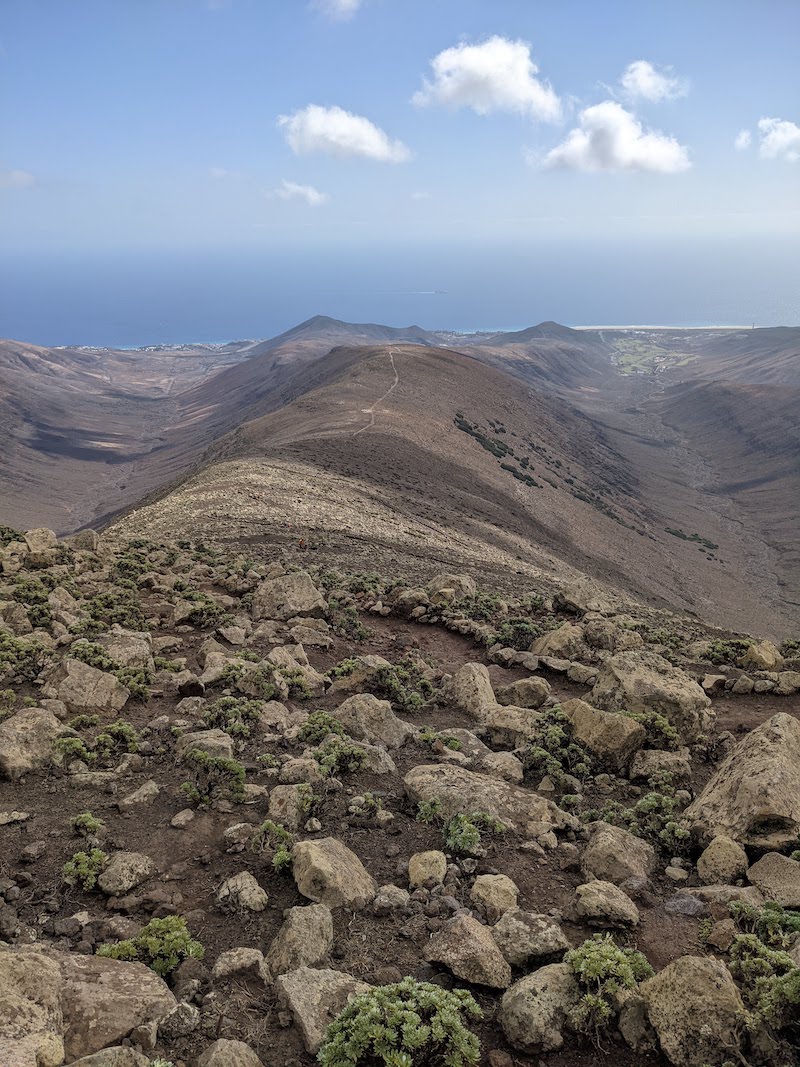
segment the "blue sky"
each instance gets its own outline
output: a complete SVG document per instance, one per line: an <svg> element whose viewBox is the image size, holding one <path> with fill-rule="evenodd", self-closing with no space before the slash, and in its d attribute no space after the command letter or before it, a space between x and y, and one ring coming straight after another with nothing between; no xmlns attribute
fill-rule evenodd
<svg viewBox="0 0 800 1067"><path fill-rule="evenodd" d="M800 4L793 0L606 0L232 0L3 0L0 12L0 239L7 251L155 247L329 247L339 245L630 238L791 238L800 237Z"/></svg>

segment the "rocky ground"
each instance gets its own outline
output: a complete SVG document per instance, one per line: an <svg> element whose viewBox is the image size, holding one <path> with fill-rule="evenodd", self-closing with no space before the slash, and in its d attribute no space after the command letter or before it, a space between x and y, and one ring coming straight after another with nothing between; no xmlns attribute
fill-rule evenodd
<svg viewBox="0 0 800 1067"><path fill-rule="evenodd" d="M87 531L61 542L44 529L21 534L0 527L0 1059L7 1067L238 1067L361 1064L587 1067L613 1056L622 1067L791 1066L800 1048L800 654L799 644L725 640L676 617L622 607L585 580L555 593L529 589L502 600L463 575L439 574L414 587L390 575L348 574L309 564L309 554L269 562L211 551L201 544L117 540ZM402 998L417 1012L410 1026L391 1025Z"/></svg>

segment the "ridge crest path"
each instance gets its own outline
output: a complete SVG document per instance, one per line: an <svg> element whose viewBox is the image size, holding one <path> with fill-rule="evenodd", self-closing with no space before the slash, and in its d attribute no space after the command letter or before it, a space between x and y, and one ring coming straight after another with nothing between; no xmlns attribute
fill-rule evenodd
<svg viewBox="0 0 800 1067"><path fill-rule="evenodd" d="M365 431L372 428L375 423L375 409L380 404L390 395L399 383L399 376L393 358L393 352L390 350L388 354L394 376L394 381L382 396L377 399L368 409L362 409L363 413L369 414L370 418L369 422L354 432L353 436L356 436Z"/></svg>

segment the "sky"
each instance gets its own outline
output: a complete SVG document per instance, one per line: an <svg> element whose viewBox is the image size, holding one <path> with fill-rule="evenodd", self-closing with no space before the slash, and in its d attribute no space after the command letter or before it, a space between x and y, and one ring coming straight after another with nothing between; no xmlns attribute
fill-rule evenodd
<svg viewBox="0 0 800 1067"><path fill-rule="evenodd" d="M239 248L457 241L495 242L540 237L579 239L622 237L790 238L800 236L800 4L795 0L610 0L139 0L2 0L0 7L0 240L7 251L197 246Z"/></svg>

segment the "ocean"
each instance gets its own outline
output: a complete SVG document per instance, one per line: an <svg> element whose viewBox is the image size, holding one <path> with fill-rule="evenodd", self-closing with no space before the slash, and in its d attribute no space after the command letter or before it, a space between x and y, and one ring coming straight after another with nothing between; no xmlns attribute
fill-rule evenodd
<svg viewBox="0 0 800 1067"><path fill-rule="evenodd" d="M116 250L88 253L6 252L0 264L0 336L43 345L84 345L130 347L161 343L216 342L271 337L318 313L350 321L462 331L520 329L547 319L573 326L608 324L657 324L670 326L748 325L800 325L800 256L795 241L591 242L551 241L522 245L399 246L355 245L342 248Z"/></svg>

